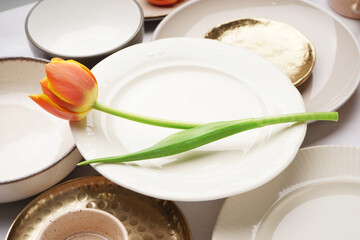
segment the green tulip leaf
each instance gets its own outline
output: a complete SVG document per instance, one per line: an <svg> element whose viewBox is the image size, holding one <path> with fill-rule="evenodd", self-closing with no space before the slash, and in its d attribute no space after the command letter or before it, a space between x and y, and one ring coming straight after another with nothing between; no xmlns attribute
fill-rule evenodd
<svg viewBox="0 0 360 240"><path fill-rule="evenodd" d="M107 157L83 161L77 165L83 165L93 163L118 163L142 160L151 159L173 155L188 151L229 136L248 130L275 124L294 122L299 122L320 120L337 121L338 119L338 112L318 112L316 113L299 113L266 117L245 119L230 121L222 121L205 124L186 130L180 131L167 137L151 147L135 152L119 156Z"/></svg>

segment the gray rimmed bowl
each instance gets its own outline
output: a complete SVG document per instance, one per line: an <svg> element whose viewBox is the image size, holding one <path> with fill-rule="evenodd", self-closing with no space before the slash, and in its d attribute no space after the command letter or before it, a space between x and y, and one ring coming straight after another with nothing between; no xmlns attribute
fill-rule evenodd
<svg viewBox="0 0 360 240"><path fill-rule="evenodd" d="M0 158L1 162L0 173L0 203L12 202L30 197L43 191L59 182L69 174L76 166L82 157L77 149L69 127L68 121L60 119L48 113L31 100L28 95L41 93L40 80L45 77L45 65L48 61L47 60L31 58L0 58L0 127L1 131L0 140Z"/></svg>
<svg viewBox="0 0 360 240"><path fill-rule="evenodd" d="M109 55L128 46L142 42L144 31L144 16L141 8L137 2L133 0L64 0L60 1L56 0L41 0L32 8L27 17L25 23L25 29L28 40L33 53L37 56L45 58L59 57L65 59L74 59L90 67Z"/></svg>

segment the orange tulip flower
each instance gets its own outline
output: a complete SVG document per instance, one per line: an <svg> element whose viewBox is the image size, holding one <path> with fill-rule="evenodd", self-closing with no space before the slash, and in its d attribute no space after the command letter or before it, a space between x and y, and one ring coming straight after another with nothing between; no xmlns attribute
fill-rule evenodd
<svg viewBox="0 0 360 240"><path fill-rule="evenodd" d="M44 109L54 115L67 120L78 120L84 118L92 108L93 105L96 101L98 93L98 89L97 82L90 70L83 65L75 61L71 60L66 61L59 58L53 58L50 63L46 64L45 69L47 76L39 83L41 83L43 94L28 96Z"/></svg>
<svg viewBox="0 0 360 240"><path fill-rule="evenodd" d="M50 63L46 64L45 69L47 77L40 81L43 93L36 95L28 96L44 109L50 113L65 120L75 121L84 118L93 109L97 110L134 121L157 126L181 129L188 129L200 125L197 123L193 123L154 118L123 111L109 107L97 102L98 90L97 81L95 77L87 67L73 60L65 60L58 58L53 58Z"/></svg>

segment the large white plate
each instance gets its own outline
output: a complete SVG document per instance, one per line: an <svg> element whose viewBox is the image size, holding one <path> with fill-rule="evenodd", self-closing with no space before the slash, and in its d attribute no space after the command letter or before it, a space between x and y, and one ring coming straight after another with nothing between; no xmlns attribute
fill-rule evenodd
<svg viewBox="0 0 360 240"><path fill-rule="evenodd" d="M358 226L360 218L360 148L347 146L319 146L300 150L295 159L284 172L268 183L252 191L229 198L225 202L219 214L213 234L212 240L258 240L262 239L285 240L317 240L321 239L332 240L343 239L352 240L359 239L360 231Z"/></svg>
<svg viewBox="0 0 360 240"><path fill-rule="evenodd" d="M92 69L99 83L99 102L124 110L162 118L202 122L221 120L228 120L304 111L304 105L300 94L283 73L263 58L243 49L237 49L214 40L178 38L161 40L129 47L105 59ZM283 124L274 126L248 131L186 153L164 158L143 161L127 164L94 164L95 169L107 178L122 186L147 195L169 200L195 201L215 199L229 196L252 189L270 180L282 171L292 160L302 143L306 129L306 124ZM72 123L71 127L77 146L85 159L117 155L135 151L151 146L177 130L145 125L111 116L97 111L93 111L85 120Z"/></svg>
<svg viewBox="0 0 360 240"><path fill-rule="evenodd" d="M272 1L266 0L243 0L239 1L229 0L207 0L190 2L171 13L162 21L156 29L153 36L154 39L173 37L204 37L205 33L217 25L240 18L266 18L286 23L296 28L309 38L315 48L317 58L312 76L300 88L305 104L307 111L332 111L337 109L346 102L356 89L359 83L360 77L360 49L357 41L348 28L333 15L307 2L296 0L276 0Z"/></svg>

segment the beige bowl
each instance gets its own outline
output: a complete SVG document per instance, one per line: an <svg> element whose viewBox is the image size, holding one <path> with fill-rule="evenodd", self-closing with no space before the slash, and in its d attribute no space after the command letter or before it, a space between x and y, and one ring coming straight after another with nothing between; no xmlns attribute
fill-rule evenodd
<svg viewBox="0 0 360 240"><path fill-rule="evenodd" d="M49 222L40 233L36 240L65 240L63 239L72 240L80 240L84 239L99 240L128 240L128 234L123 224L114 216L104 211L96 209L87 208L67 212L57 217Z"/></svg>
<svg viewBox="0 0 360 240"><path fill-rule="evenodd" d="M1 161L0 174L0 203L10 202L23 199L34 195L43 191L59 182L69 174L76 166L82 157L76 147L67 121L54 117L41 108L30 99L27 95L41 93L40 80L45 77L45 68L46 60L30 58L0 58L0 127L1 131L0 138L0 157Z"/></svg>

